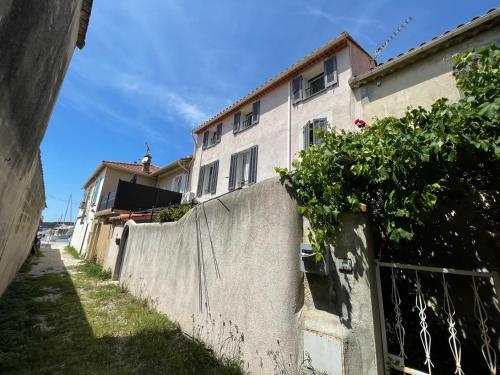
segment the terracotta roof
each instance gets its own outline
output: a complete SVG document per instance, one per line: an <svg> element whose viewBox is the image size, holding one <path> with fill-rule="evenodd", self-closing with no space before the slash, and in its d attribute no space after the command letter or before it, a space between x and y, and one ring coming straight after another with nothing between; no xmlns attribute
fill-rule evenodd
<svg viewBox="0 0 500 375"><path fill-rule="evenodd" d="M160 166L150 165L150 173L144 173L142 170L142 164L136 163L127 163L111 161L103 161L103 164L108 166L126 170L136 173L144 174L146 175L150 175L155 172L159 170Z"/></svg>
<svg viewBox="0 0 500 375"><path fill-rule="evenodd" d="M150 165L150 173L146 173L142 172L142 164L136 163L128 163L112 161L103 160L94 171L91 175L86 181L83 185L83 189L84 188L91 183L94 179L100 172L100 171L106 167L122 170L140 175L147 176L151 177L155 171L159 171L160 167L154 165Z"/></svg>
<svg viewBox="0 0 500 375"><path fill-rule="evenodd" d="M314 64L330 55L334 52L346 46L349 41L358 46L367 56L372 56L367 52L346 32L342 32L339 36L314 51L258 87L242 98L220 112L193 130L193 133L197 133L219 121L223 117L233 111L255 100L271 90L279 86Z"/></svg>
<svg viewBox="0 0 500 375"><path fill-rule="evenodd" d="M426 52L440 48L446 48L449 44L457 43L468 33L474 34L486 29L496 26L500 23L500 8L492 8L485 15L473 17L469 22L463 24L459 24L455 29L446 31L441 35L433 37L430 41L420 43L418 47L411 48L406 52L398 54L395 58L390 58L384 63L380 63L366 72L358 75L349 81L352 87L358 87L369 81L407 65L420 58L424 57Z"/></svg>
<svg viewBox="0 0 500 375"><path fill-rule="evenodd" d="M85 40L89 22L92 8L93 0L83 0L82 3L80 13L80 21L79 25L78 36L76 44L78 48L82 49L85 45Z"/></svg>

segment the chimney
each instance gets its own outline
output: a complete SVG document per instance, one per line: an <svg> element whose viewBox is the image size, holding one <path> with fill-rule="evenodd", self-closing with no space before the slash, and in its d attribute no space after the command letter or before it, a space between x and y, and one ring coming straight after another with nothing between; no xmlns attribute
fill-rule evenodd
<svg viewBox="0 0 500 375"><path fill-rule="evenodd" d="M150 174L150 167L152 158L150 154L148 152L144 157L141 162L142 164L142 172Z"/></svg>

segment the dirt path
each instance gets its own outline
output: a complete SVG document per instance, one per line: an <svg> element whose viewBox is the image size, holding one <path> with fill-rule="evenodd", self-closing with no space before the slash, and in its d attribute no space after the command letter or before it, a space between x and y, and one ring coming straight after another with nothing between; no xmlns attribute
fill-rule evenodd
<svg viewBox="0 0 500 375"><path fill-rule="evenodd" d="M239 365L223 359L219 360L200 343L190 339L179 330L178 326L166 317L151 310L144 301L139 301L126 292L118 283L110 280L108 272L103 272L100 266L74 258L59 246L52 248L43 248L40 255L29 259L14 282L0 299L0 375L57 374L109 374L113 375L134 374L242 374Z"/></svg>

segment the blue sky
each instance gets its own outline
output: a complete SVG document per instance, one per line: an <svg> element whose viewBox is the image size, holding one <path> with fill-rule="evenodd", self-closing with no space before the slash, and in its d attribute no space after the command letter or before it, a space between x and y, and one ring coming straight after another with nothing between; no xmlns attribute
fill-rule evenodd
<svg viewBox="0 0 500 375"><path fill-rule="evenodd" d="M372 1L296 0L194 0L103 1L98 0L94 2L85 49L76 50L42 144L42 152L48 208L44 212L44 220L57 220L64 212L69 194L73 194L73 217L82 194L81 185L102 160L137 161L145 153L145 141L151 144L154 165L163 165L192 152L194 144L189 130L345 30L370 52L375 50L406 17L412 16L413 20L377 60L383 61L471 19L498 5L498 1L434 0L407 1L379 0Z"/></svg>

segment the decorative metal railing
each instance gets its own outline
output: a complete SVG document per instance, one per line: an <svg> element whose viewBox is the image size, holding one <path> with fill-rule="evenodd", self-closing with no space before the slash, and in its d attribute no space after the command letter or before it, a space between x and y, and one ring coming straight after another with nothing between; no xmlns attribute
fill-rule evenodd
<svg viewBox="0 0 500 375"><path fill-rule="evenodd" d="M493 332L489 324L488 310L485 306L484 297L479 290L478 279L492 279L492 274L487 271L472 271L383 262L377 261L376 274L379 297L379 304L386 374L393 374L394 369L406 374L431 375L438 362L443 361L442 357L436 356L433 350L433 337L432 328L439 324L446 327L448 334L447 339L451 361L445 359L448 367L453 367L451 374L465 375L461 338L475 336L482 343L475 354L470 348L465 354L475 367L482 356L483 361L482 366L488 369L490 374L497 374L497 357L490 333ZM471 277L472 295L464 296L460 295L462 303L461 314L466 310L469 317L467 324L457 318L449 281L449 275ZM390 299L384 302L381 279L381 269L391 270L388 276L391 287ZM429 273L427 289L437 293L437 288L441 287L442 300L434 295L431 299L424 291L424 284L421 277L423 273ZM419 366L422 370L407 366L407 362L415 363L415 357L423 358ZM478 324L476 332L465 333L465 329L470 329L474 316ZM391 354L388 345L388 334L392 336L392 349L399 351L398 355ZM415 340L418 336L423 354L415 353ZM414 301L402 299L400 292L401 287L405 288L404 296L414 295ZM412 319L414 337L408 337L408 326ZM441 274L441 282L436 284L436 274ZM474 302L464 306L464 297ZM484 287L491 286L491 282L484 282ZM406 347L413 343L411 352ZM441 354L444 348L436 348ZM491 295L494 300L494 291L490 290ZM393 312L387 309L391 304ZM432 318L430 322L429 312L432 312ZM386 318L386 313L392 317L392 319ZM413 284L414 290L408 289ZM415 327L419 326L418 335ZM442 341L442 337L436 337Z"/></svg>

